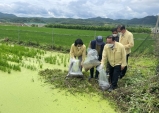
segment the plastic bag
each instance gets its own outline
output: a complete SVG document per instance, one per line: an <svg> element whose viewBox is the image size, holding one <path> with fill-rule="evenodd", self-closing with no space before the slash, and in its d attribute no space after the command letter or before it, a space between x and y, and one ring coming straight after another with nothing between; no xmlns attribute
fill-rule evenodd
<svg viewBox="0 0 159 113"><path fill-rule="evenodd" d="M108 89L110 86L108 79L108 75L106 73L104 69L98 69L99 73L99 78L98 83L99 81L99 86L103 91Z"/></svg>
<svg viewBox="0 0 159 113"><path fill-rule="evenodd" d="M79 70L79 60L75 60L73 63L71 70L73 72L78 72Z"/></svg>
<svg viewBox="0 0 159 113"><path fill-rule="evenodd" d="M80 64L79 63L80 61L76 59L70 59L70 66L69 71L67 76L83 76L83 74L80 68Z"/></svg>
<svg viewBox="0 0 159 113"><path fill-rule="evenodd" d="M93 67L97 66L101 63L100 62L98 59L98 54L97 50L89 48L87 50L88 55L87 53L87 57L83 63L83 65L82 65L86 71L92 68Z"/></svg>
<svg viewBox="0 0 159 113"><path fill-rule="evenodd" d="M98 53L96 49L94 49L88 48L87 51L88 55L87 53L87 58L88 56L90 60L98 59Z"/></svg>

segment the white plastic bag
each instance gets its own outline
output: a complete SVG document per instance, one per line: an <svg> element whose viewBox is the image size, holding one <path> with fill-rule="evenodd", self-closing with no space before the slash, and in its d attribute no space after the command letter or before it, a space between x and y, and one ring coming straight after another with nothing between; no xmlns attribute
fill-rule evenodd
<svg viewBox="0 0 159 113"><path fill-rule="evenodd" d="M93 67L97 66L101 63L100 62L98 59L98 54L97 50L89 48L87 50L87 57L83 63L83 65L82 65L86 71L92 68Z"/></svg>
<svg viewBox="0 0 159 113"><path fill-rule="evenodd" d="M74 60L71 70L73 72L78 72L79 70L79 60Z"/></svg>
<svg viewBox="0 0 159 113"><path fill-rule="evenodd" d="M99 72L99 78L98 83L99 81L99 86L103 91L108 89L110 86L108 79L108 76L103 68L101 69L102 68L97 68L97 69ZM99 67L99 66L98 65L98 67Z"/></svg>
<svg viewBox="0 0 159 113"><path fill-rule="evenodd" d="M80 61L76 59L70 59L70 66L69 71L67 76L83 76L83 74L80 68L80 64L79 63Z"/></svg>
<svg viewBox="0 0 159 113"><path fill-rule="evenodd" d="M88 56L90 60L98 59L98 53L96 49L94 49L88 48L87 51L87 58Z"/></svg>

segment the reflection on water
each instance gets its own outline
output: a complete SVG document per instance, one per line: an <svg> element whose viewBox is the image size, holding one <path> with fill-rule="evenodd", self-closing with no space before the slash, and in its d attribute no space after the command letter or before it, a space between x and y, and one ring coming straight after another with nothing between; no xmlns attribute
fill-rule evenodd
<svg viewBox="0 0 159 113"><path fill-rule="evenodd" d="M109 104L106 100L103 100L97 96L89 97L91 96L86 94L85 96L80 95L76 95L76 96L72 95L67 92L58 90L59 89L51 89L49 85L44 83L39 79L38 78L37 71L32 71L25 69L24 68L22 72L12 72L12 74L10 74L4 73L0 71L0 113L112 113L116 112L114 110Z"/></svg>

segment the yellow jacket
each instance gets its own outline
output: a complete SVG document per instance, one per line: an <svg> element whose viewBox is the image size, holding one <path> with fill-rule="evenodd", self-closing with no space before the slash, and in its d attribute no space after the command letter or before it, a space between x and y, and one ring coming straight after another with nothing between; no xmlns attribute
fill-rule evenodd
<svg viewBox="0 0 159 113"><path fill-rule="evenodd" d="M80 50L73 44L71 45L70 54L71 58L82 56L82 62L84 62L86 55L86 46L83 44L80 49Z"/></svg>
<svg viewBox="0 0 159 113"><path fill-rule="evenodd" d="M106 64L104 63L108 60L111 66L113 67L117 65L126 66L127 65L126 60L126 52L124 47L121 43L117 42L115 42L115 44L113 48L113 49L109 47L108 47L107 43L104 47L104 48L102 56L101 64L104 65Z"/></svg>
<svg viewBox="0 0 159 113"><path fill-rule="evenodd" d="M133 34L127 30L126 31L123 35L120 35L119 42L124 45L126 51L126 55L127 54L131 53L131 49L134 45L134 43Z"/></svg>

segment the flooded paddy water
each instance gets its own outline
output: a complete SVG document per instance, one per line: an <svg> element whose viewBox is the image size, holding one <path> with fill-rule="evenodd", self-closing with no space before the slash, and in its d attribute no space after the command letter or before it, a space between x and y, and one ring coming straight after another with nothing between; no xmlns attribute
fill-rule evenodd
<svg viewBox="0 0 159 113"><path fill-rule="evenodd" d="M68 68L68 63L66 66L59 64L61 65L55 64L56 65L46 63L44 62L44 58L41 58L39 62L42 64L42 67L39 67L39 64L33 64L35 63L37 59L36 58L32 58L31 60L26 59L28 60L23 59L23 64L30 65L34 65L36 68L36 70L32 70L25 68L25 66L21 67L21 71L11 71L11 73L10 74L6 72L0 71L0 113L59 113L111 113L115 113L115 111L110 102L105 99L100 95L96 95L90 96L89 94L77 95L73 95L68 92L64 90L54 88L54 89L51 88L52 84L46 83L44 83L44 80L40 78L38 74L39 70L46 69L46 68L53 69L57 69L67 70ZM48 52L42 57L53 55L57 56L57 54L61 54L62 53L52 52Z"/></svg>

